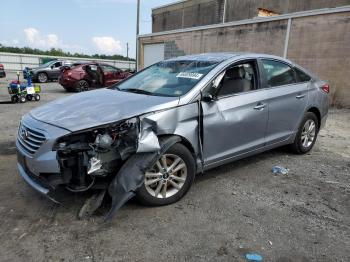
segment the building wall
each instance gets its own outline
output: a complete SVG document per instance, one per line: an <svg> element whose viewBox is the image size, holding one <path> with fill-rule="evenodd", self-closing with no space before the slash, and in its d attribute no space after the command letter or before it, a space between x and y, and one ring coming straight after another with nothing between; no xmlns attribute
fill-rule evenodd
<svg viewBox="0 0 350 262"><path fill-rule="evenodd" d="M308 69L330 83L332 92L331 95L333 105L345 106L350 108L350 82L346 76L349 74L350 62L350 12L345 12L341 13L327 14L296 18L291 19L291 27L289 40L288 42L287 57L293 61ZM169 58L181 55L209 52L240 51L257 52L283 56L287 29L288 19L280 20L214 28L151 36L148 36L140 38L140 45L139 68L143 67L142 55L143 50L142 47L144 43L165 43L164 57Z"/></svg>
<svg viewBox="0 0 350 262"><path fill-rule="evenodd" d="M152 14L152 32L159 32L205 25L223 23L224 5L225 0L186 0L188 1L183 1L157 9L153 9ZM350 0L227 0L225 22L235 21L257 17L258 13L258 8L262 7L276 12L282 14L317 9L338 7L341 6L350 5Z"/></svg>

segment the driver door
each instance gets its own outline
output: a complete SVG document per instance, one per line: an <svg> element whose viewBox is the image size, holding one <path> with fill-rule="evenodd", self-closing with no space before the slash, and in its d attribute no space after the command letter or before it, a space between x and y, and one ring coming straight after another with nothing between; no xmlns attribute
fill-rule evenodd
<svg viewBox="0 0 350 262"><path fill-rule="evenodd" d="M216 79L208 91L204 91L204 97L210 94L209 99L202 99L203 119L203 149L204 165L211 166L219 165L236 157L263 147L265 143L265 139L268 116L268 110L266 100L262 89L259 89L260 84L256 59L237 63L230 66L218 76L223 79Z"/></svg>
<svg viewBox="0 0 350 262"><path fill-rule="evenodd" d="M50 76L50 78L58 79L59 76L61 72L60 69L62 65L62 62L58 61L56 62L55 63L51 65Z"/></svg>
<svg viewBox="0 0 350 262"><path fill-rule="evenodd" d="M120 81L121 80L120 78L121 70L112 66L106 65L100 65L104 75L104 82L105 80L104 86L110 86Z"/></svg>

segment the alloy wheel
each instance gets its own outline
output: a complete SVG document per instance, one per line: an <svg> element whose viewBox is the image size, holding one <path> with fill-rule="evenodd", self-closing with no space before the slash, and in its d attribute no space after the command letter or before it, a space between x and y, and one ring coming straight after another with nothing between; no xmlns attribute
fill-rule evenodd
<svg viewBox="0 0 350 262"><path fill-rule="evenodd" d="M306 121L302 130L301 137L301 143L304 148L307 148L311 146L315 138L316 134L316 123L311 119L310 119Z"/></svg>
<svg viewBox="0 0 350 262"><path fill-rule="evenodd" d="M80 92L84 91L88 91L89 83L84 80L78 82L78 87Z"/></svg>
<svg viewBox="0 0 350 262"><path fill-rule="evenodd" d="M165 154L161 156L161 157L151 169L145 173L145 186L148 193L154 197L159 198L168 198L174 195L181 190L184 185L186 181L187 175L187 168L186 164L183 159L176 155L172 154Z"/></svg>
<svg viewBox="0 0 350 262"><path fill-rule="evenodd" d="M40 83L44 83L47 82L48 78L46 74L45 73L41 73L38 75L38 79Z"/></svg>

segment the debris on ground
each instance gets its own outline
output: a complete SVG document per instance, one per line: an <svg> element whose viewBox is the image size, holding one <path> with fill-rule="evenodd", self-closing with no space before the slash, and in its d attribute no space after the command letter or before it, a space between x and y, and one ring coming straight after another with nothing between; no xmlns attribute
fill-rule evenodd
<svg viewBox="0 0 350 262"><path fill-rule="evenodd" d="M273 174L280 175L287 175L289 173L289 169L285 168L281 166L273 166L271 171L272 171Z"/></svg>
<svg viewBox="0 0 350 262"><path fill-rule="evenodd" d="M247 255L245 256L248 261L262 261L263 259L261 255L254 253L247 253L249 254L245 254Z"/></svg>

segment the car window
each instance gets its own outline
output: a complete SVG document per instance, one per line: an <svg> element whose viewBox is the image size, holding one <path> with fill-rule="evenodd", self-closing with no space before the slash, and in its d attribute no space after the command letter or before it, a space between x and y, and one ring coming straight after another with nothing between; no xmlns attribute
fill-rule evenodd
<svg viewBox="0 0 350 262"><path fill-rule="evenodd" d="M118 69L111 66L105 65L100 65L100 66L104 72L109 73L113 73L118 72Z"/></svg>
<svg viewBox="0 0 350 262"><path fill-rule="evenodd" d="M88 70L97 71L97 65L92 65L94 64L90 65L87 65L85 68Z"/></svg>
<svg viewBox="0 0 350 262"><path fill-rule="evenodd" d="M291 67L284 63L272 60L262 60L263 67L265 71L267 79L268 86L271 87L292 84L296 82L293 70Z"/></svg>
<svg viewBox="0 0 350 262"><path fill-rule="evenodd" d="M294 68L295 71L298 79L297 78L298 82L307 82L311 80L311 77L307 74L301 70L297 68Z"/></svg>
<svg viewBox="0 0 350 262"><path fill-rule="evenodd" d="M56 68L61 66L63 64L61 62L57 62L53 64L53 67Z"/></svg>
<svg viewBox="0 0 350 262"><path fill-rule="evenodd" d="M234 66L227 69L218 87L217 97L219 97L246 92L256 89L257 77L256 78L255 62L251 61L252 62L247 62L239 64L234 65Z"/></svg>

